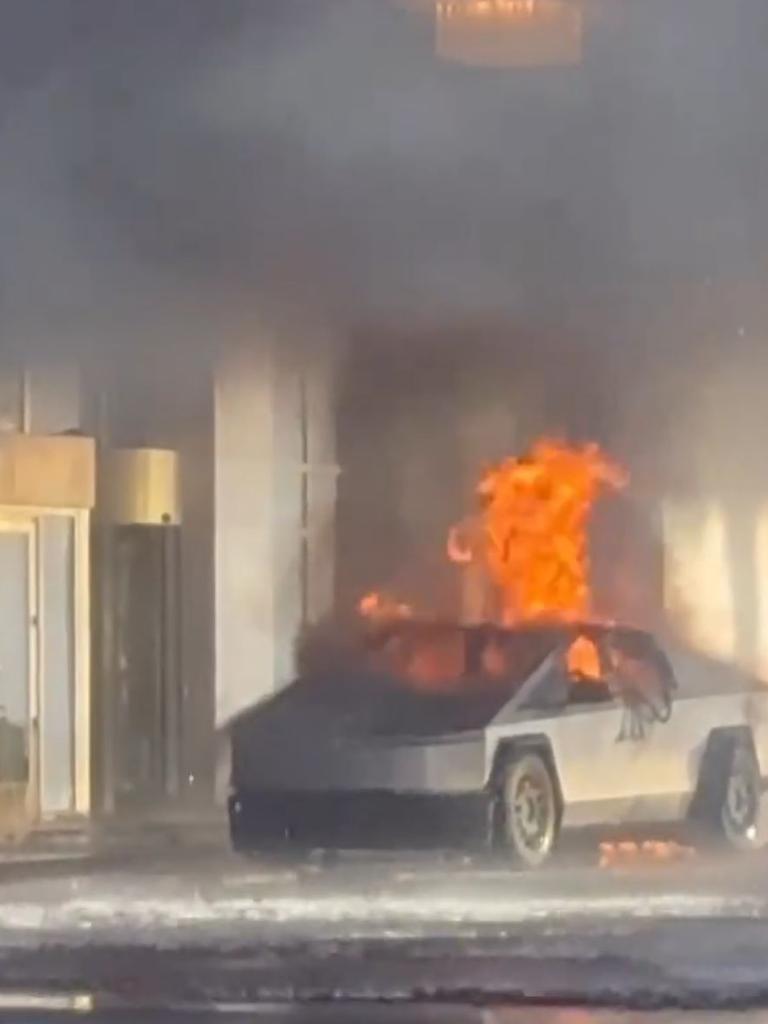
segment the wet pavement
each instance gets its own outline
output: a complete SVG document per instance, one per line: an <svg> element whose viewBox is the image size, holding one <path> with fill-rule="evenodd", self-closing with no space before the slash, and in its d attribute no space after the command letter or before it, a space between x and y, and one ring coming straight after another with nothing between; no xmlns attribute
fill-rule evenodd
<svg viewBox="0 0 768 1024"><path fill-rule="evenodd" d="M99 1009L102 1020L119 1019L120 1006L267 1006L278 1020L430 1020L425 1015L372 1018L382 1000L402 1006L412 1000L439 1004L440 1020L507 1020L491 1007L507 1004L686 1009L768 1008L768 857L717 861L700 858L665 864L634 863L606 870L580 860L533 874L516 874L503 864L478 858L342 856L329 864L318 858L299 864L241 860L223 851L155 855L22 877L0 872L0 993L30 992L60 999L82 999L76 1010ZM308 1016L284 1016L297 1003L306 1004ZM353 999L358 1015L345 1018L342 1004ZM450 1006L487 1007L478 1017ZM334 1017L322 1018L320 1005L331 1001Z"/></svg>
<svg viewBox="0 0 768 1024"><path fill-rule="evenodd" d="M593 1011L575 1007L521 1009L499 1007L486 1009L446 1006L361 1007L354 1005L347 1006L218 1008L197 1009L173 1008L158 1009L65 1007L53 1005L46 1008L30 999L25 1006L22 1000L15 1006L4 1010L0 1003L0 1021L16 1024L64 1024L75 1021L88 1021L94 1024L203 1024L209 1022L235 1024L764 1024L766 1015L758 1012L746 1014L717 1012L670 1012L640 1013L621 1011Z"/></svg>
<svg viewBox="0 0 768 1024"><path fill-rule="evenodd" d="M176 945L181 937L186 945L205 947L213 942L231 944L243 939L275 941L321 938L436 938L472 934L504 937L508 932L542 923L634 920L639 923L679 918L768 920L768 855L718 860L703 857L662 864L641 860L598 870L598 852L536 872L514 872L501 860L447 856L382 856L346 854L332 861L313 857L297 863L243 859L223 850L216 852L168 852L95 862L0 866L0 948L54 941L73 943L118 938L127 945Z"/></svg>

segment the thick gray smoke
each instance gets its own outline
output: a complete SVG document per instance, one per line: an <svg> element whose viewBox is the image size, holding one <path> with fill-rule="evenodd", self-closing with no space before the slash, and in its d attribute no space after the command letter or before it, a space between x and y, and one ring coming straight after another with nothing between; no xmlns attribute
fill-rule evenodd
<svg viewBox="0 0 768 1024"><path fill-rule="evenodd" d="M761 261L768 231L768 208L762 201L766 147L763 112L768 77L764 57L767 10L758 0L582 1L587 28L584 61L578 69L485 71L451 66L435 59L429 5L407 7L389 0L228 0L223 4L186 0L108 6L93 0L4 0L2 7L3 92L0 200L4 337L106 335L131 322L130 336L182 317L247 315L247 306L266 299L324 307L345 318L396 317L438 322L481 314L520 321L534 317L563 332L589 312L605 293L709 276L741 277ZM605 314L604 335L622 326Z"/></svg>
<svg viewBox="0 0 768 1024"><path fill-rule="evenodd" d="M132 364L162 351L206 358L218 338L280 311L326 320L366 359L375 336L378 352L367 373L354 369L347 382L359 463L394 438L387 417L410 423L410 462L436 477L462 441L464 401L483 419L486 388L499 408L508 379L510 414L487 439L489 450L524 443L527 433L549 427L605 438L648 487L713 486L727 477L736 450L757 462L754 439L764 433L764 401L742 402L743 385L763 370L768 209L765 197L768 7L763 0L575 0L586 20L583 62L575 68L489 70L452 65L435 58L431 5L390 0L169 0L117 5L99 0L1 0L0 19L0 342L5 349L77 350L85 358ZM425 520L419 528L435 538L461 501L480 448L476 444L445 493L439 523ZM407 486L412 510L421 500L402 480L402 460L391 450L391 494ZM416 376L404 352L430 350ZM370 497L376 488L363 477L344 485ZM384 374L381 352L397 349L401 359ZM727 389L716 384L724 361L731 367ZM413 514L402 512L405 531L413 536ZM357 514L367 523L374 500Z"/></svg>

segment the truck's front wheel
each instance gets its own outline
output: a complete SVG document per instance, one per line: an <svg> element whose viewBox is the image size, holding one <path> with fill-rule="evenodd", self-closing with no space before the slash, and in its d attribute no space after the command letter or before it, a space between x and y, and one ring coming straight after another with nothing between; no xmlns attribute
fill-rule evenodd
<svg viewBox="0 0 768 1024"><path fill-rule="evenodd" d="M511 759L504 768L501 781L502 815L502 837L507 850L516 864L526 868L537 868L544 864L553 851L558 832L558 813L555 786L549 767L541 756L535 753L526 753Z"/></svg>

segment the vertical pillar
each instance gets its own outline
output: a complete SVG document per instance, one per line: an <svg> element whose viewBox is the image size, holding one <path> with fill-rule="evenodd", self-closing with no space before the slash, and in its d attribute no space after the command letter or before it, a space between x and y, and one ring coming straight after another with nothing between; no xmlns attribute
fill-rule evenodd
<svg viewBox="0 0 768 1024"><path fill-rule="evenodd" d="M328 339L316 338L314 346L303 358L301 370L304 382L304 437L303 469L306 482L305 507L306 560L304 616L309 623L317 623L332 612L334 603L336 550L335 538L338 478L336 424L335 363Z"/></svg>
<svg viewBox="0 0 768 1024"><path fill-rule="evenodd" d="M727 659L734 658L736 642L733 595L729 567L727 525L722 505L714 501L668 501L664 502L662 512L664 547L664 601L667 614L673 627L683 640L702 652Z"/></svg>
<svg viewBox="0 0 768 1024"><path fill-rule="evenodd" d="M756 611L758 635L756 668L762 680L768 681L768 502L762 502L758 508L755 535L755 554L754 567L757 585Z"/></svg>
<svg viewBox="0 0 768 1024"><path fill-rule="evenodd" d="M95 727L92 734L91 750L93 763L96 768L93 781L97 808L105 817L114 813L116 784L115 741L117 718L115 683L115 652L113 623L114 593L114 547L112 534L102 512L101 475L105 451L110 439L108 404L103 391L96 400L93 416L97 443L97 506L92 535L93 565L92 579L96 598L91 610L92 647L96 685L94 693L93 716Z"/></svg>
<svg viewBox="0 0 768 1024"><path fill-rule="evenodd" d="M321 616L329 608L333 591L333 529L335 510L335 440L331 369L317 349L286 343L286 339L264 333L231 346L218 361L214 390L215 478L215 582L216 724L219 729L244 708L265 697L292 679L296 639L303 623Z"/></svg>
<svg viewBox="0 0 768 1024"><path fill-rule="evenodd" d="M215 484L214 470L215 460L213 373L206 366L193 386L189 372L184 377L185 402L175 410L173 428L163 435L165 443L179 452L182 522L178 537L167 535L169 561L178 558L179 572L178 603L179 643L177 670L180 689L177 718L172 727L179 753L173 759L169 744L167 766L171 795L175 787L173 760L178 764L178 793L193 805L209 802L213 792L215 753L214 723L215 719L215 520L214 516ZM171 675L174 667L169 663L165 666ZM169 548L175 541L176 555ZM169 566L169 581L175 575Z"/></svg>
<svg viewBox="0 0 768 1024"><path fill-rule="evenodd" d="M216 370L214 393L215 635L216 721L218 728L249 704L268 695L275 686L275 541L276 525L275 458L275 367L269 338L257 337L225 352Z"/></svg>

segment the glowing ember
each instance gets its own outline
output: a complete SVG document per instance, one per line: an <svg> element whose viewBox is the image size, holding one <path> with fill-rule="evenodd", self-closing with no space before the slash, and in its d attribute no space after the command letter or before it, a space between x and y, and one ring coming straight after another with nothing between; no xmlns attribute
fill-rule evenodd
<svg viewBox="0 0 768 1024"><path fill-rule="evenodd" d="M371 592L363 597L358 604L359 614L366 619L378 622L411 618L414 610L408 605L397 601L388 595L378 592Z"/></svg>
<svg viewBox="0 0 768 1024"><path fill-rule="evenodd" d="M517 16L528 17L533 16L537 11L536 0L438 0L436 7L438 16L442 18L450 18L454 16L473 17L479 18L505 16L513 17Z"/></svg>
<svg viewBox="0 0 768 1024"><path fill-rule="evenodd" d="M583 48L583 17L578 5L564 0L435 0L436 50L441 57L472 66L529 68L543 66L573 66L581 63Z"/></svg>
<svg viewBox="0 0 768 1024"><path fill-rule="evenodd" d="M570 646L567 653L567 668L569 675L594 680L602 679L601 663L597 647L591 640L581 635Z"/></svg>
<svg viewBox="0 0 768 1024"><path fill-rule="evenodd" d="M603 454L597 445L572 446L553 440L538 441L526 458L509 458L485 473L477 489L482 507L479 518L480 529L472 531L466 523L451 532L447 551L452 560L463 565L481 560L501 594L503 622L551 618L574 620L592 617L587 531L590 514L602 490L620 489L626 482L625 474Z"/></svg>
<svg viewBox="0 0 768 1024"><path fill-rule="evenodd" d="M677 863L694 859L697 853L693 848L681 845L675 842L654 840L640 843L629 841L614 843L604 843L600 845L600 857L599 864L601 868L622 868Z"/></svg>

